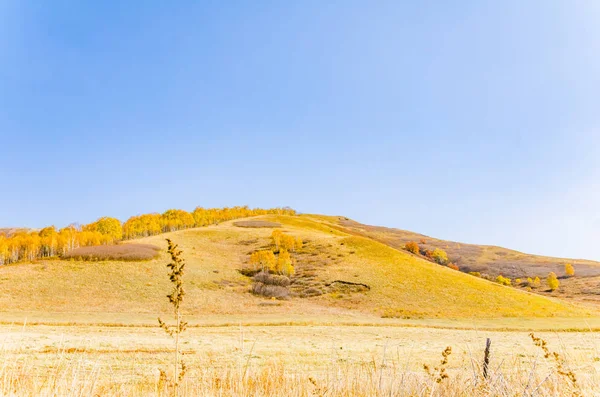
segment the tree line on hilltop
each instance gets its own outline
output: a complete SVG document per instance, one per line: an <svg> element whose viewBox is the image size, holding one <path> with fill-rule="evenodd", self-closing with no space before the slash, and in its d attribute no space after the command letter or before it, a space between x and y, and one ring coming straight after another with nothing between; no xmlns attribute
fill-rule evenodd
<svg viewBox="0 0 600 397"><path fill-rule="evenodd" d="M252 209L247 206L235 206L237 207L214 208L206 209L198 206L192 213L178 209L170 209L161 214L155 213L133 216L123 223L119 219L108 217L103 217L92 223L83 226L71 225L58 230L55 226L46 227L38 231L21 231L9 236L0 233L0 265L8 264L26 260L31 261L36 259L62 256L79 247L114 244L123 240L139 238L195 227L207 226L234 219L270 214L285 215L296 215L295 210L287 208Z"/></svg>

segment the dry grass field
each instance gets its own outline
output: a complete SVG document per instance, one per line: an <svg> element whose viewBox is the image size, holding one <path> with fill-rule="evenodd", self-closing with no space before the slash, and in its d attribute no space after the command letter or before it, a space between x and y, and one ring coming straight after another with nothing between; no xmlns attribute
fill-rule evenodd
<svg viewBox="0 0 600 397"><path fill-rule="evenodd" d="M597 304L582 305L561 300L561 291L545 296L493 283L427 261L371 237L343 228L338 217L271 215L133 240L130 244L148 244L162 248L158 257L147 260L43 260L0 267L0 395L157 396L173 394L161 371L169 377L173 352L172 340L158 327L156 317L169 317L166 237L179 244L186 261L184 315L190 326L183 336L183 358L189 368L179 394L193 396L528 396L596 395L600 357L597 348L600 321ZM288 300L273 300L250 294L252 279L242 274L248 266L251 252L270 248L273 227L304 242L292 255L296 263ZM492 354L488 380L482 377L483 350L486 338L492 338ZM531 330L548 341L548 348L561 356L557 359L538 348L528 335ZM446 364L441 365L442 353L447 346L453 348Z"/></svg>
<svg viewBox="0 0 600 397"><path fill-rule="evenodd" d="M184 335L183 358L189 368L182 385L181 396L438 396L530 396L597 395L596 385L600 382L600 359L597 333L556 333L540 332L535 335L544 338L551 349L561 355L562 368L576 375L576 383L558 373L557 362L535 346L526 332L509 332L402 327L342 326L230 326L226 327L195 327ZM169 371L172 354L172 341L156 328L73 326L2 326L0 330L2 365L0 369L0 394L5 395L107 395L124 396L169 395L169 390L160 376L161 370ZM445 371L448 377L438 383L436 374L428 375L423 366L439 367L442 352L448 346L452 348ZM486 338L492 339L489 379L485 380L482 375L483 350Z"/></svg>

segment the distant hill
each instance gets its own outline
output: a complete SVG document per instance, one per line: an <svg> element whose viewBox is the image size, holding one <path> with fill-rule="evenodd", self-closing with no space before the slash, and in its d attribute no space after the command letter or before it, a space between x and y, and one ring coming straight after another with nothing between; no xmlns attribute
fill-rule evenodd
<svg viewBox="0 0 600 397"><path fill-rule="evenodd" d="M12 227L14 228L6 227L4 228L0 228L0 235L3 235L9 237L18 232L27 232L31 229L23 228L18 228Z"/></svg>
<svg viewBox="0 0 600 397"><path fill-rule="evenodd" d="M372 228L343 218L314 215L288 216L266 215L250 219L272 223L263 225L237 221L224 222L218 225L190 229L134 240L130 242L156 245L163 249L159 257L148 261L105 261L43 260L0 267L0 310L6 313L66 313L73 322L83 313L89 316L106 313L150 316L170 310L165 295L170 288L166 275L166 236L178 243L188 264L186 268L186 309L191 316L238 316L270 315L287 321L324 316L360 318L479 318L502 317L557 317L586 316L589 310L555 299L504 286L435 264L397 248L401 243L401 230ZM272 249L271 234L276 229L303 241L303 246L291 254L295 262L295 274L291 279L291 299L276 302L249 292L253 280L241 273L253 266L249 262L252 252ZM456 248L463 256L463 266L470 259L462 248ZM428 244L442 244L439 240L429 239ZM413 239L413 235L404 235L403 239ZM450 255L456 252L448 248Z"/></svg>

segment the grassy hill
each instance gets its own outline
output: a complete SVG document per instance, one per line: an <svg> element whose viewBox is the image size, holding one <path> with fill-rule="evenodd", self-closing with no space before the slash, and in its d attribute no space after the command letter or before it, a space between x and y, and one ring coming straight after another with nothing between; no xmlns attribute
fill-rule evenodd
<svg viewBox="0 0 600 397"><path fill-rule="evenodd" d="M465 272L475 271L496 276L500 274L512 278L521 278L531 276L544 276L553 271L559 276L564 275L564 265L569 262L576 267L578 276L588 277L593 276L600 276L600 262L588 260L550 257L529 254L496 246L468 244L438 239L409 231L398 229L361 224L344 217L329 217L328 220L337 228L345 232L371 238L397 249L402 249L407 242L413 241L419 243L423 248L432 250L436 248L444 249L448 254L450 260L461 267Z"/></svg>
<svg viewBox="0 0 600 397"><path fill-rule="evenodd" d="M555 272L560 279L561 285L558 291L551 292L544 287L535 291L538 293L587 304L597 307L600 303L600 262L588 260L550 257L529 254L496 246L468 244L438 239L405 230L361 224L344 217L327 217L327 221L335 228L344 232L369 238L400 250L410 241L418 242L421 247L432 251L436 248L444 249L448 254L449 260L460 266L460 270L464 272L479 272L487 275L492 279L501 274L512 279L532 277L539 276L543 281L549 272ZM573 264L576 270L576 277L566 278L564 266L567 262ZM524 283L521 288L525 289Z"/></svg>
<svg viewBox="0 0 600 397"><path fill-rule="evenodd" d="M252 280L238 271L248 266L249 254L256 250L269 247L272 227L240 227L233 221L214 226L185 230L136 240L132 242L154 244L166 249L165 237L170 238L179 244L187 261L185 306L189 316L199 319L209 316L220 318L262 318L299 321L306 319L457 318L540 317L576 317L589 315L589 311L562 301L503 286L437 265L368 237L346 229L336 217L314 216L278 216L268 215L252 219L279 223L284 232L304 240L304 247L295 253L296 271L291 288L297 294L291 300L274 302L248 293ZM170 311L165 297L170 287L166 275L167 256L163 251L158 258L148 261L109 261L45 260L32 263L21 263L0 268L0 309L8 319L10 313L43 313L60 321L76 321L84 318L88 321L113 322L129 321L137 317L149 322L158 314ZM335 280L369 286L357 289Z"/></svg>

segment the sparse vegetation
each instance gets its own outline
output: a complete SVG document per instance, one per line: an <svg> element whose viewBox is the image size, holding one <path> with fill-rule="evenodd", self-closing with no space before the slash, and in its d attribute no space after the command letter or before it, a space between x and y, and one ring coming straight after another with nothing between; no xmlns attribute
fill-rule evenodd
<svg viewBox="0 0 600 397"><path fill-rule="evenodd" d="M504 277L501 275L500 275L496 278L496 282L497 282L500 284L507 286L511 286L512 284L512 282L510 278Z"/></svg>

